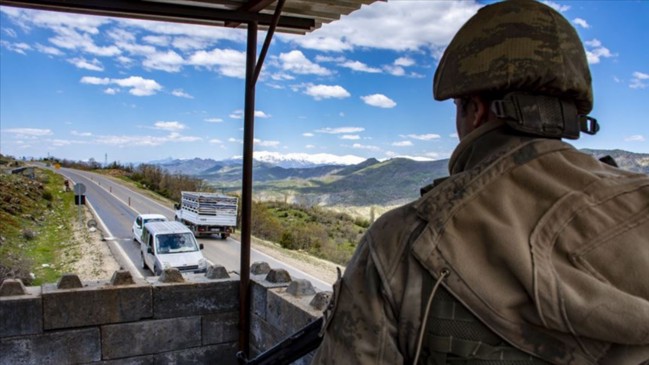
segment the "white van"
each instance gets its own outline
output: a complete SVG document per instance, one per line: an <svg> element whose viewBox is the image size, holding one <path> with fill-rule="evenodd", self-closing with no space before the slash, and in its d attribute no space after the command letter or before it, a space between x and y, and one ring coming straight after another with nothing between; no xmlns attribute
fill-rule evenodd
<svg viewBox="0 0 649 365"><path fill-rule="evenodd" d="M141 248L142 268L148 269L156 275L160 275L165 268L174 267L178 269L182 272L201 273L206 271L208 264L207 260L202 255L203 244L198 244L193 234L186 226L179 222L171 221L165 222L150 222L143 225Z"/></svg>

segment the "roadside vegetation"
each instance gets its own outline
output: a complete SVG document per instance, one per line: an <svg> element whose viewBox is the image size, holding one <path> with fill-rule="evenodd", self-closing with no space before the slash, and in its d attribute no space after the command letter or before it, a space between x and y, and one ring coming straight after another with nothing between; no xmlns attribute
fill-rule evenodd
<svg viewBox="0 0 649 365"><path fill-rule="evenodd" d="M158 166L149 164L140 164L136 166L132 164L124 165L114 162L105 167L92 159L87 162L82 162L66 160L56 160L62 165L60 166L108 174L126 181L135 183L137 187L149 190L174 201L179 201L181 196L181 191L194 191L213 192L214 188L204 183L202 179L192 177L180 174L171 174Z"/></svg>
<svg viewBox="0 0 649 365"><path fill-rule="evenodd" d="M57 281L63 274L69 271L73 262L79 258L72 226L77 216L73 193L65 191L63 177L51 171L37 168L29 169L17 174L10 174L9 170L21 167L21 163L10 158L0 156L0 167L3 171L0 175L0 235L0 282L8 277L21 279L25 285L38 285Z"/></svg>
<svg viewBox="0 0 649 365"><path fill-rule="evenodd" d="M340 265L346 265L354 251L358 242L365 231L370 226L370 221L352 217L348 214L335 212L319 207L308 207L280 202L254 202L252 208L252 234L257 237L277 243L286 249L299 250Z"/></svg>

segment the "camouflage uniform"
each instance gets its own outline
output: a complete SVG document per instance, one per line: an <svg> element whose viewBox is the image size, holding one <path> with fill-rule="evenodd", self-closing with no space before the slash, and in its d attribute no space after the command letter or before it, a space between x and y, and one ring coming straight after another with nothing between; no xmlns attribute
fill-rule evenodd
<svg viewBox="0 0 649 365"><path fill-rule="evenodd" d="M591 78L583 46L570 22L548 6L533 1L512 1L485 6L461 28L441 58L432 89L437 100L478 95L495 98L503 110L491 110L499 119L491 120L464 137L450 159L450 177L427 189L419 200L383 215L365 234L342 279L335 286L331 307L325 315L324 339L313 364L411 364L417 359L423 364L535 364L544 363L582 365L605 364L649 364L649 176L619 170L580 152L559 138L579 138L579 131L596 132L583 123L593 104ZM473 337L469 330L455 334L442 328L440 318L449 323L479 323L481 334Z"/></svg>
<svg viewBox="0 0 649 365"><path fill-rule="evenodd" d="M451 176L414 202L385 214L368 230L340 282L336 283L333 316L328 320L324 339L313 364L405 364L412 363L422 321L423 288L427 277L440 278L441 271L449 274L441 284L493 331L516 347L553 364L638 364L649 358L649 177L610 167L558 140L518 136L498 122L478 129L461 142L450 160Z"/></svg>

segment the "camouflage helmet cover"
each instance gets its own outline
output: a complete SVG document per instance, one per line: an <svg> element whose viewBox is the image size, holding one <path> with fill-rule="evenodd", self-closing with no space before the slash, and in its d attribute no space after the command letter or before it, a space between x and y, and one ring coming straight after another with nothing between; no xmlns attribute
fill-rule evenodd
<svg viewBox="0 0 649 365"><path fill-rule="evenodd" d="M484 93L502 93L512 91L530 92L575 100L579 114L587 114L592 110L593 100L590 73L584 48L575 30L565 18L552 8L533 0L509 0L483 7L463 25L444 52L435 74L433 89L435 99L439 100Z"/></svg>

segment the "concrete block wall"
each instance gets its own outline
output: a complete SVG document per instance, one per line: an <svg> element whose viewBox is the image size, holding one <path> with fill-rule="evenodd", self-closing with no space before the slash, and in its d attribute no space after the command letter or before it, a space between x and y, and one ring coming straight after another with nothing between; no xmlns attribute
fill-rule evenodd
<svg viewBox="0 0 649 365"><path fill-rule="evenodd" d="M81 288L60 289L54 284L25 288L25 295L0 295L0 364L175 364L179 363L212 364L216 358L223 364L236 364L235 356L238 346L239 278L210 280L198 275L189 275L184 283L163 283L155 281L138 281L128 285L112 285L109 281L85 282Z"/></svg>
<svg viewBox="0 0 649 365"><path fill-rule="evenodd" d="M202 275L185 275L185 283L163 283L154 278L125 285L116 285L110 281L84 282L77 288L62 289L60 284L46 284L39 287L22 287L19 293L3 290L0 294L0 364L154 364L236 364L239 334L239 278L209 279ZM250 351L253 356L271 347L322 315L322 308L312 304L315 293L307 282L296 286L297 281L275 278L276 271L251 275L251 314ZM294 363L299 365L311 363L312 353ZM303 284L307 284L307 290L301 289Z"/></svg>

